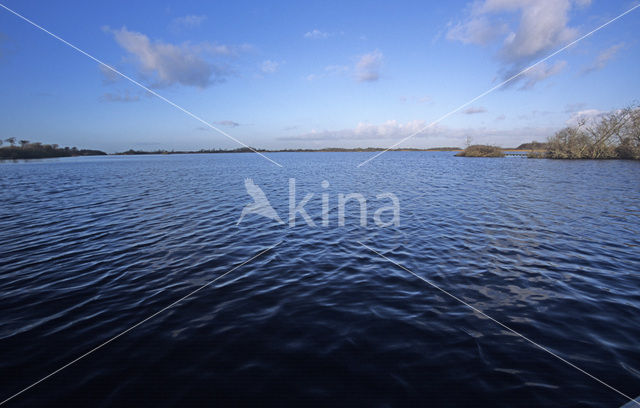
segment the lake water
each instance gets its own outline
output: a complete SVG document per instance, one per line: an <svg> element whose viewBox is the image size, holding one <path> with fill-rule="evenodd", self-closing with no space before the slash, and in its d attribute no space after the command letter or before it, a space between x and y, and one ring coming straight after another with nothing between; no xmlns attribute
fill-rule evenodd
<svg viewBox="0 0 640 408"><path fill-rule="evenodd" d="M357 169L370 153L280 153L270 155L285 167L280 168L253 154L180 155L78 158L0 164L0 401L10 396L273 245L278 246L11 400L8 406L27 406L84 404L94 406L274 405L405 406L547 406L620 407L625 398L363 247L362 242L630 396L640 396L640 163L625 161L555 161L518 158L490 159L455 158L451 152L390 152ZM252 201L244 187L245 178L252 178L285 221L288 213L289 178L296 178L297 201L314 192L305 208L317 225L314 229L298 218L294 228L251 213L236 225L243 207ZM400 200L400 225L380 228L373 221L373 210L390 204L375 195L393 192ZM337 194L360 193L368 200L369 223L361 227L356 202L349 202L344 226L338 226ZM322 193L329 194L329 227L321 226Z"/></svg>

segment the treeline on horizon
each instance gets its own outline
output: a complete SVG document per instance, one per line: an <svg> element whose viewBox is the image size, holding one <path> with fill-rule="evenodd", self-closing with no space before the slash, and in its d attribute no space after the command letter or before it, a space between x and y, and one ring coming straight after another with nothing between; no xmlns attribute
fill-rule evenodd
<svg viewBox="0 0 640 408"><path fill-rule="evenodd" d="M31 142L27 140L19 140L17 145L15 138L11 137L4 140L0 140L0 159L31 159L48 158L97 155L106 155L106 153L98 150L86 149L79 149L75 147L61 147L56 144L45 144L38 142ZM4 143L8 143L8 146L3 146Z"/></svg>
<svg viewBox="0 0 640 408"><path fill-rule="evenodd" d="M257 152L266 153L289 152L375 152L385 150L384 148L369 147L367 148L341 148L335 147L316 149L280 149L276 150L242 147L234 149L203 149L195 151L175 151L161 150L149 151L135 150L131 149L124 152L115 153L115 155L137 155L160 154L188 154L211 153L246 153ZM388 149L392 151L457 151L463 149L459 147L438 147L436 148L404 148Z"/></svg>

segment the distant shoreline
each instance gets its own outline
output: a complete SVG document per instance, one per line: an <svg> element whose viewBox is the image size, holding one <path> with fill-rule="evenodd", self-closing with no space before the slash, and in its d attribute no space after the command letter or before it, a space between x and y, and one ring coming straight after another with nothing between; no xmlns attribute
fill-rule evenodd
<svg viewBox="0 0 640 408"><path fill-rule="evenodd" d="M290 153L307 152L311 153L326 152L378 152L387 150L390 151L439 151L458 152L464 149L457 147L415 148L402 148L394 149L376 148L372 147L368 148L333 148L311 149L256 149L244 147L235 149L204 149L192 151L184 150L157 150L153 151L135 150L131 149L123 152L107 153L98 150L70 148L68 147L60 148L56 145L45 145L38 143L34 143L22 146L10 146L0 147L0 160L24 160L68 157L87 156L116 156L139 155L163 155L186 154L214 154L237 153Z"/></svg>
<svg viewBox="0 0 640 408"><path fill-rule="evenodd" d="M202 154L248 153L320 153L343 152L348 153L357 152L372 153L384 151L401 152L465 152L464 148L454 147L416 148L402 148L390 149L373 147L367 148L332 148L310 149L250 149L245 147L234 149L203 149L195 151L181 150L162 150L148 151L131 149L123 152L109 153L93 149L61 148L49 148L47 144L45 148L32 149L16 146L10 146L0 147L0 161L15 160L25 160L72 157L101 156L157 155ZM520 147L514 148L497 148L504 152L533 152L535 149L524 149Z"/></svg>
<svg viewBox="0 0 640 408"><path fill-rule="evenodd" d="M256 149L244 147L235 149L203 149L196 151L173 151L163 150L149 151L135 150L131 149L127 151L114 153L111 155L140 155L163 154L211 154L234 153L252 153L256 152L263 153L278 153L313 152L376 152L388 150L389 151L449 151L454 152L463 150L462 148L454 147L420 148L402 148L396 149L374 148L333 148L311 149Z"/></svg>

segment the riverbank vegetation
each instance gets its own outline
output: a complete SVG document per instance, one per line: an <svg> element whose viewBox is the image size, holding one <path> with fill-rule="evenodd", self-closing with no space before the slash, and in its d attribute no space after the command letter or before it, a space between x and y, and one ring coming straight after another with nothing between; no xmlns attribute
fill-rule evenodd
<svg viewBox="0 0 640 408"><path fill-rule="evenodd" d="M567 127L557 132L544 143L535 141L522 144L514 149L504 149L496 146L482 145L472 145L456 155L463 157L505 157L505 151L517 151L522 150L529 151L527 156L531 158L566 159L619 159L640 160L640 106L631 106L624 109L602 114L589 118L579 118L574 126Z"/></svg>
<svg viewBox="0 0 640 408"><path fill-rule="evenodd" d="M640 160L640 108L634 106L604 114L592 119L580 119L575 126L568 127L558 132L548 140L545 150L531 153L529 157L538 157L554 159L625 159Z"/></svg>
<svg viewBox="0 0 640 408"><path fill-rule="evenodd" d="M520 145L516 148L513 150L546 150L547 148L547 143L546 143L534 141L528 143L524 143Z"/></svg>
<svg viewBox="0 0 640 408"><path fill-rule="evenodd" d="M3 141L0 139L0 159L7 159L11 160L22 159L33 159L63 157L101 155L106 155L106 153L98 150L80 149L73 147L60 147L55 144L50 145L37 142L31 142L27 140L21 140L16 143L16 138L8 138ZM9 146L2 146L5 142Z"/></svg>
<svg viewBox="0 0 640 408"><path fill-rule="evenodd" d="M456 156L465 157L504 157L504 153L502 148L496 146L486 145L471 145L462 151L456 154Z"/></svg>

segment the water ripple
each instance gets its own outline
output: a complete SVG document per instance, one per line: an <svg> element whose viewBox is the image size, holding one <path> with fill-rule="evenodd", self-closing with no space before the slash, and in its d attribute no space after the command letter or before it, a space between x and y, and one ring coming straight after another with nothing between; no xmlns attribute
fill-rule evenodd
<svg viewBox="0 0 640 408"><path fill-rule="evenodd" d="M284 241L274 252L252 262L11 401L17 406L61 405L142 406L226 405L491 406L554 406L617 407L626 402L615 393L362 247L361 241L628 394L640 395L640 277L640 205L639 164L625 161L470 160L455 158L449 153L390 152L360 169L355 166L367 157L358 153L277 154L283 169L268 167L252 154L77 158L22 163L0 163L0 292L2 299L0 326L0 400L7 397L279 241ZM299 217L294 228L252 214L236 226L242 207L250 201L242 183L250 177L263 189L281 218L287 221L289 177L296 177L299 201L307 192L315 195L305 208L318 226L309 228ZM401 225L377 228L371 217L380 192L393 192L401 201ZM337 194L361 192L371 205L367 227L360 226L356 206L348 207L346 225L337 224ZM321 226L321 193L330 193L330 227ZM331 182L328 189L321 188L322 179Z"/></svg>

